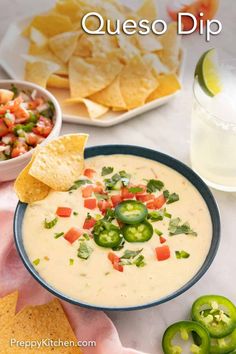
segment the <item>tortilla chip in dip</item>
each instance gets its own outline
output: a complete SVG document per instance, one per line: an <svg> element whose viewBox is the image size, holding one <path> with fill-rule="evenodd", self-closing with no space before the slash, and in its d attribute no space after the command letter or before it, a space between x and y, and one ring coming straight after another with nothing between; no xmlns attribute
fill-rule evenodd
<svg viewBox="0 0 236 354"><path fill-rule="evenodd" d="M63 354L80 354L82 353L80 349L76 344L77 340L75 336L68 320L59 301L56 299L47 304L38 306L29 306L25 308L16 315L10 324L0 331L0 341L1 353L8 354L15 354L19 353L26 354L35 352L39 352L45 354L53 352ZM35 348L23 347L11 345L11 339L18 341L37 341L41 342L44 340L49 340L52 344L46 347L46 345L36 349ZM52 342L59 340L62 342L73 342L73 345L69 346L63 345L59 347Z"/></svg>
<svg viewBox="0 0 236 354"><path fill-rule="evenodd" d="M29 174L29 171L35 159L36 154L33 156L31 161L20 174L17 178L14 185L14 189L20 201L26 203L31 203L44 199L48 194L50 190L50 188L46 185L40 181Z"/></svg>
<svg viewBox="0 0 236 354"><path fill-rule="evenodd" d="M84 134L71 134L62 136L50 142L45 146L40 149L36 156L34 161L29 170L30 175L54 190L59 191L64 191L68 190L76 179L80 176L84 163L84 148L88 138L88 135Z"/></svg>

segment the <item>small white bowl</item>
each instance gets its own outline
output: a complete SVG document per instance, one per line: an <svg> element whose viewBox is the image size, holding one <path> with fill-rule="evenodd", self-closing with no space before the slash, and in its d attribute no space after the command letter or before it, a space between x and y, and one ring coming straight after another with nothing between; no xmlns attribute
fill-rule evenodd
<svg viewBox="0 0 236 354"><path fill-rule="evenodd" d="M54 105L55 109L55 114L53 119L54 125L53 129L49 136L45 139L41 145L47 144L50 141L54 139L59 136L61 128L62 122L62 114L61 109L59 104L53 95L48 91L39 86L29 82L24 81L12 80L0 80L0 89L10 89L12 84L18 88L24 90L37 90L38 94L47 100L51 101ZM28 152L18 157L14 158L4 161L0 161L0 182L8 181L16 179L16 178L22 170L29 162L31 159L34 148Z"/></svg>

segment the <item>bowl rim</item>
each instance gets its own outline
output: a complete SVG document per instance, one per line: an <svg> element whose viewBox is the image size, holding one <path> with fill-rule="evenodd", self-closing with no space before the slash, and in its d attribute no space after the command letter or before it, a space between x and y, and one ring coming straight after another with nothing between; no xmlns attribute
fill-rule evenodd
<svg viewBox="0 0 236 354"><path fill-rule="evenodd" d="M36 90L40 92L44 95L48 97L49 100L53 102L55 108L54 121L54 126L51 132L45 140L40 144L38 145L42 146L46 144L50 141L51 137L56 131L61 129L62 121L62 111L60 106L56 98L46 89L36 84L27 81L21 80L9 80L5 79L7 80L0 80L0 87L1 89L1 85L9 84L9 85L13 84L17 86L18 85L23 87L23 86L28 89ZM36 145L36 147L32 149L24 154L14 158L8 160L2 161L0 161L0 168L4 166L8 166L15 163L19 163L28 157L34 152L37 147Z"/></svg>
<svg viewBox="0 0 236 354"><path fill-rule="evenodd" d="M217 203L211 191L202 179L189 167L180 161L166 154L150 149L132 145L123 145L112 144L108 145L102 145L89 147L85 149L85 159L92 157L104 155L130 155L142 157L159 162L175 170L189 180L192 185L196 188L203 198L208 208L212 223L212 238L211 245L205 260L195 275L186 283L182 287L171 293L159 299L147 303L143 303L139 305L114 307L110 306L101 306L84 302L71 297L56 289L45 281L39 274L30 262L24 247L22 235L22 223L27 204L18 201L14 217L14 238L17 250L26 268L37 281L47 290L57 297L72 304L91 309L109 311L123 311L140 310L159 305L174 299L188 290L200 280L210 267L217 253L219 247L221 228L220 215Z"/></svg>

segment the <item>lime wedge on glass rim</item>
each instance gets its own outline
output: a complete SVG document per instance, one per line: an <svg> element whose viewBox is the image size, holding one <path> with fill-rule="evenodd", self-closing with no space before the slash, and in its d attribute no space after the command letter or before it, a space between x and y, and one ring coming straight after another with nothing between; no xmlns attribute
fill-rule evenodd
<svg viewBox="0 0 236 354"><path fill-rule="evenodd" d="M220 77L218 70L217 59L216 51L215 49L211 49L203 54L199 60L195 71L195 76L197 79L199 84L205 93L209 96L213 97L220 93L222 88L221 86L221 82Z"/></svg>

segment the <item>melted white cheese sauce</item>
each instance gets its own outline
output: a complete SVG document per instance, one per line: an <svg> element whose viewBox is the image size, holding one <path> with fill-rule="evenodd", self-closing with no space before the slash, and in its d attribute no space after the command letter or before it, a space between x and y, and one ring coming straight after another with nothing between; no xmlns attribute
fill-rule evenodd
<svg viewBox="0 0 236 354"><path fill-rule="evenodd" d="M125 249L136 250L143 248L142 253L145 257L146 266L139 268L135 266L124 266L124 273L114 270L106 255L111 250L98 247L92 239L88 243L94 250L88 261L77 258L78 240L72 245L63 238L55 239L53 235L57 232L66 232L72 227L82 228L88 211L93 215L99 214L98 209L93 211L84 208L83 204L84 200L79 189L70 194L66 192L51 192L46 199L28 206L25 215L23 225L23 239L25 248L31 262L39 258L41 262L35 267L43 279L56 289L73 298L93 305L116 307L141 305L161 298L179 289L195 275L203 263L208 253L212 237L212 226L209 211L202 197L193 185L185 178L175 171L159 163L143 158L124 155L112 155L110 156L100 156L85 160L85 167L94 169L98 172L94 179L104 181L101 172L103 166L114 166L114 172L125 170L132 175L132 184L142 184L144 179L158 178L165 183L165 189L179 194L180 201L166 206L168 211L173 217L180 217L183 222L188 221L192 229L198 233L197 237L184 235L168 236L169 218L153 223L153 227L162 231L171 250L171 258L165 261L157 261L155 254L155 248L161 246L158 236L154 234L151 240L145 243L126 243L124 248L115 254L122 256ZM70 218L59 218L58 222L54 228L48 230L44 228L44 219L54 219L56 210L58 206L71 208L79 214L76 216L72 214ZM187 259L176 259L175 251L187 251L191 256ZM69 258L74 259L74 265L69 264Z"/></svg>

